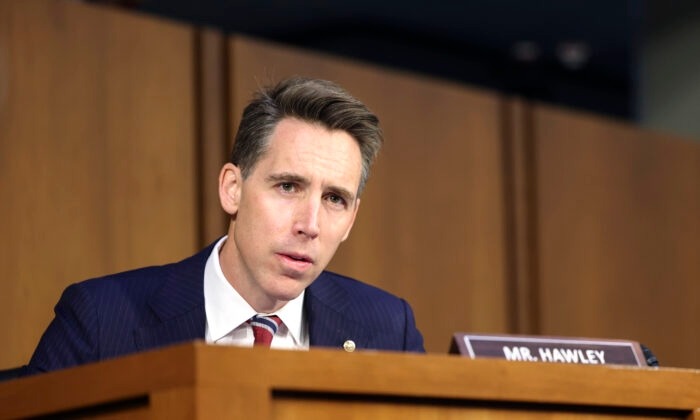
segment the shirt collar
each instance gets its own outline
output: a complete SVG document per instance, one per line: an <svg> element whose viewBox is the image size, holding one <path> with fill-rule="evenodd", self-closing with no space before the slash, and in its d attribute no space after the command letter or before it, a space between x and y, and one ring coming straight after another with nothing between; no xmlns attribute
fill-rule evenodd
<svg viewBox="0 0 700 420"><path fill-rule="evenodd" d="M226 336L257 313L232 286L225 277L221 268L219 254L221 247L227 239L225 235L215 245L206 263L204 273L204 286L205 308L207 323L206 342L214 342ZM278 315L297 344L303 344L303 302L305 290L299 296L288 302L280 309L272 314L265 315Z"/></svg>

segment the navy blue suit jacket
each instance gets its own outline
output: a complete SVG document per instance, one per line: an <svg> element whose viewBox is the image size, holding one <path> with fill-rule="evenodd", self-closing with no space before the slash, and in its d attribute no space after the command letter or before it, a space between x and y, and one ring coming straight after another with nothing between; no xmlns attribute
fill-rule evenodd
<svg viewBox="0 0 700 420"><path fill-rule="evenodd" d="M155 267L149 267L81 282L67 287L55 308L55 317L43 335L27 368L28 374L59 369L185 341L204 339L206 320L203 289L204 268L213 246L209 246L198 254L177 263ZM422 336L416 327L412 310L405 301L379 289L350 278L324 271L306 290L304 304L311 346L341 347L346 340L353 340L358 349L369 349L424 352Z"/></svg>

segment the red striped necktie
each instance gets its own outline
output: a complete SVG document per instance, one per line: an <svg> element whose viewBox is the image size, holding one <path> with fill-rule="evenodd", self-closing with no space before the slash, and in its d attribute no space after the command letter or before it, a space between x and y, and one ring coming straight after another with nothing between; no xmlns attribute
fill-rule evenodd
<svg viewBox="0 0 700 420"><path fill-rule="evenodd" d="M254 335L254 346L263 346L269 348L273 337L282 321L276 315L270 316L255 315L247 321L252 326Z"/></svg>

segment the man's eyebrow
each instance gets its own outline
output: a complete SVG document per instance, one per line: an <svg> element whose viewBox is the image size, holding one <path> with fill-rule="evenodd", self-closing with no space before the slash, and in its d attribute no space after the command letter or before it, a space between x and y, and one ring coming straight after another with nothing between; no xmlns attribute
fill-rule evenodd
<svg viewBox="0 0 700 420"><path fill-rule="evenodd" d="M330 191L346 200L349 203L353 203L355 199L355 194L352 193L348 190L342 187L340 187L334 186L329 188Z"/></svg>
<svg viewBox="0 0 700 420"><path fill-rule="evenodd" d="M292 182L304 185L309 185L309 180L302 176L292 173L284 172L282 173L270 174L265 178L267 182Z"/></svg>

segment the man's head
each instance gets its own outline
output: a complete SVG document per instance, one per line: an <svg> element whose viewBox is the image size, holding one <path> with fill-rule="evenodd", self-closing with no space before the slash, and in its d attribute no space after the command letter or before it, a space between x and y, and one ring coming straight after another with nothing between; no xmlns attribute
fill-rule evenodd
<svg viewBox="0 0 700 420"><path fill-rule="evenodd" d="M292 79L260 93L245 110L230 163L223 165L219 180L219 191L222 208L231 216L229 236L220 253L221 267L226 278L244 299L258 312L273 312L297 296L317 278L330 261L341 242L349 235L359 207L359 195L382 140L376 117L361 103L330 82L301 79Z"/></svg>
<svg viewBox="0 0 700 420"><path fill-rule="evenodd" d="M291 117L307 122L321 125L327 129L345 131L358 143L362 156L362 175L357 194L361 194L368 178L371 166L379 151L383 142L383 138L378 119L366 106L339 86L327 80L299 78L292 78L283 81L272 87L263 89L256 94L243 113L229 161L239 167L244 177L248 176L262 154L266 151L272 131L282 119Z"/></svg>

